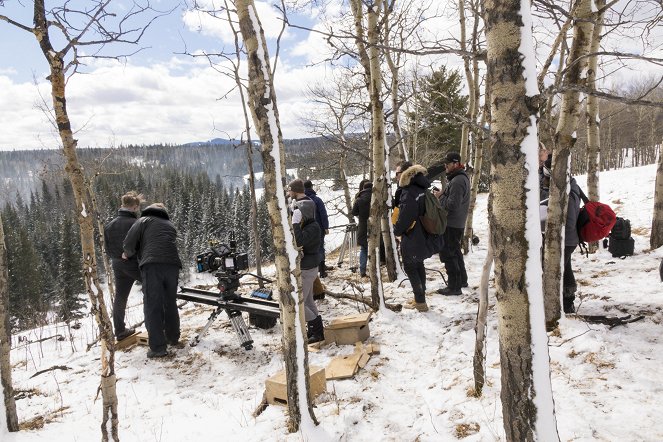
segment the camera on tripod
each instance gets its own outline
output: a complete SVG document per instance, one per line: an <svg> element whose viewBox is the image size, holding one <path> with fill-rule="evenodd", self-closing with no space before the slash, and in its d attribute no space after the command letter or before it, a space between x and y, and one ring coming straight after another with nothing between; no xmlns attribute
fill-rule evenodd
<svg viewBox="0 0 663 442"><path fill-rule="evenodd" d="M242 275L238 272L249 269L248 253L238 253L236 249L236 241L230 240L229 244L221 243L215 240L210 240L210 250L196 256L196 268L199 273L206 272L216 272L215 275L218 280L218 286L222 299L229 299L237 296L235 292L240 286L240 279Z"/></svg>

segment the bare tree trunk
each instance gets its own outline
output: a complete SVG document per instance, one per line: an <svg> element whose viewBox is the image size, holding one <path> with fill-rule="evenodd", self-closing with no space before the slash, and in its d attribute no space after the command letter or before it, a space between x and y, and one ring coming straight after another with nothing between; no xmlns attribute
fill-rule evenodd
<svg viewBox="0 0 663 442"><path fill-rule="evenodd" d="M483 131L477 133L478 140L476 145L475 160L470 193L470 198L463 239L464 249L466 255L469 251L469 245L473 235L473 216L476 205L476 200L478 193L479 185L481 178L481 172L483 165L483 156L484 146L488 138ZM485 125L486 121L490 121L490 95L489 82L487 78L485 92L485 105L480 124L482 129Z"/></svg>
<svg viewBox="0 0 663 442"><path fill-rule="evenodd" d="M587 98L586 112L587 132L587 180L588 196L591 201L598 201L600 197L599 180L599 170L601 146L600 145L600 127L598 103L598 98L590 94ZM605 5L605 0L595 0L596 8L600 11L597 15L593 31L589 53L597 53L600 48L602 25L604 15L603 8ZM598 56L589 57L589 63L587 75L587 85L591 90L595 90L598 64ZM598 248L598 242L593 242L589 244L589 251L595 253Z"/></svg>
<svg viewBox="0 0 663 442"><path fill-rule="evenodd" d="M97 232L98 232L96 240L99 245L100 252L105 271L107 281L106 281L109 292L111 304L111 310L114 303L115 296L114 279L114 274L111 263L106 252L106 246L104 238L104 223L103 223L99 212L96 198L96 194L94 190L94 183L93 181L88 184L87 188L91 198L93 211L97 226ZM69 335L71 338L71 333Z"/></svg>
<svg viewBox="0 0 663 442"><path fill-rule="evenodd" d="M521 8L522 1L484 0L488 66L491 85L491 127L494 143L491 150L492 180L488 214L492 247L495 260L495 274L502 382L501 394L506 441L558 440L550 377L549 358L544 323L540 254L541 240L538 210L538 176L535 172L538 165L538 141L535 117L539 107L534 68L534 51L529 8Z"/></svg>
<svg viewBox="0 0 663 442"><path fill-rule="evenodd" d="M568 190L570 174L569 164L571 151L575 145L580 111L579 93L568 89L563 95L560 107L560 115L555 135L555 144L553 150L552 169L545 237L544 276L544 283L546 322L548 329L554 328L561 315L561 301L562 253L568 202ZM593 28L592 20L593 14L591 10L592 0L580 0L577 12L573 41L567 63L567 72L563 82L564 86L578 85L581 81L581 76L587 65L586 56L590 46Z"/></svg>
<svg viewBox="0 0 663 442"><path fill-rule="evenodd" d="M491 242L489 240L487 252L482 269L479 291L479 302L475 330L476 336L473 363L474 384L475 394L477 397L481 396L483 387L485 383L485 347L487 327L487 315L489 302L488 297L488 290L490 275L494 258Z"/></svg>
<svg viewBox="0 0 663 442"><path fill-rule="evenodd" d="M107 422L111 419L111 436L115 442L119 441L116 386L116 377L114 369L114 361L115 345L111 321L105 304L103 289L99 280L94 243L94 216L92 199L86 187L84 171L78 160L76 150L77 142L74 138L66 105L64 65L63 54L54 50L49 38L44 0L36 0L34 7L34 34L49 65L51 92L56 121L66 161L65 170L71 183L75 200L81 239L83 261L82 268L86 289L91 302L91 311L94 315L100 332L101 352L101 384L103 415L101 427L103 442L108 440Z"/></svg>
<svg viewBox="0 0 663 442"><path fill-rule="evenodd" d="M0 409L0 435L2 435L6 429L11 432L15 432L19 430L17 414L12 381L10 355L11 345L11 332L8 309L9 303L9 287L8 264L3 225L1 215L0 218L0 384L0 388L3 393L3 405Z"/></svg>
<svg viewBox="0 0 663 442"><path fill-rule="evenodd" d="M249 78L248 93L248 100L256 130L261 140L264 169L265 193L274 239L276 275L281 311L281 318L283 329L283 350L286 369L288 408L288 429L293 432L299 430L303 422L313 422L317 424L309 399L308 364L308 353L304 335L304 319L300 269L292 229L284 227L290 225L287 215L287 205L285 197L284 150L271 68L269 62L269 56L262 26L253 0L235 0L240 29L247 53Z"/></svg>
<svg viewBox="0 0 663 442"><path fill-rule="evenodd" d="M383 103L380 97L382 78L380 68L379 51L377 47L379 40L378 18L381 8L382 0L377 0L368 9L367 17L368 55L370 73L369 94L371 101L371 111L372 115L371 132L374 177L369 219L369 259L371 283L371 296L373 305L376 309L384 305L383 292L379 271L380 255L375 252L380 250L380 236L384 237L385 247L389 237L382 234L382 220L387 212L386 202L387 198L385 160L386 162L386 134L383 107ZM391 277L395 278L395 272ZM389 259L389 254L385 253ZM395 271L395 265L392 269Z"/></svg>
<svg viewBox="0 0 663 442"><path fill-rule="evenodd" d="M650 248L655 249L663 245L663 143L660 144L658 156L658 164L656 178L654 201L654 208L651 231L650 238Z"/></svg>
<svg viewBox="0 0 663 442"><path fill-rule="evenodd" d="M470 57L464 54L463 59L464 70L468 88L468 95L469 105L465 115L465 121L462 123L461 138L459 149L460 155L464 161L469 162L469 148L468 146L469 134L471 126L468 122L470 121L474 122L476 118L477 101L478 101L477 87L474 76L470 68ZM465 0L458 0L460 29L460 47L461 51L466 52L467 48L465 5Z"/></svg>
<svg viewBox="0 0 663 442"><path fill-rule="evenodd" d="M391 29L390 22L390 16L391 10L388 2L383 2L384 20L384 54L391 74L390 89L392 112L392 124L399 158L404 161L407 156L405 149L405 145L403 141L403 136L400 124L400 118L401 96L399 87L400 63L395 63L389 46L389 37ZM386 154L390 156L391 151ZM397 56L400 58L400 54Z"/></svg>

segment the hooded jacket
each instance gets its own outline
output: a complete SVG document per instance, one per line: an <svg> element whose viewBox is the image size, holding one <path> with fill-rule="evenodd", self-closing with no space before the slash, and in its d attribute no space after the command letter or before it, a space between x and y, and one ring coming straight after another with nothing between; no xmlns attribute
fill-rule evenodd
<svg viewBox="0 0 663 442"><path fill-rule="evenodd" d="M357 243L361 246L368 246L367 224L370 213L370 206L372 190L372 184L371 186L360 191L353 204L352 211L352 215L358 218L357 237Z"/></svg>
<svg viewBox="0 0 663 442"><path fill-rule="evenodd" d="M315 218L319 225L322 230L326 230L329 228L329 224L328 215L324 203L321 198L319 198L314 190L306 187L305 192L306 196L310 198L315 204L316 208L315 214Z"/></svg>
<svg viewBox="0 0 663 442"><path fill-rule="evenodd" d="M124 240L123 249L127 257L138 255L140 268L147 264L170 264L182 267L177 248L177 232L175 227L169 219L169 215L165 209L151 205L144 210L140 219L131 227Z"/></svg>
<svg viewBox="0 0 663 442"><path fill-rule="evenodd" d="M404 262L414 262L423 261L441 250L442 235L429 235L423 228L418 218L425 213L425 191L430 185L429 180L425 177L426 169L419 165L413 165L402 173L398 184L402 189L399 205L399 215L394 227L394 234L401 237L401 253ZM413 221L415 225L411 228Z"/></svg>
<svg viewBox="0 0 663 442"><path fill-rule="evenodd" d="M132 226L137 220L137 213L128 209L120 208L117 213L116 217L104 226L104 240L106 253L111 259L118 260L122 260L123 246L123 242L128 232ZM136 261L136 257L132 257L132 261Z"/></svg>
<svg viewBox="0 0 663 442"><path fill-rule="evenodd" d="M293 223L293 229L297 246L302 248L302 256L300 266L304 270L318 267L320 260L319 248L321 237L321 229L315 218L316 205L310 198L305 197L296 201L294 205L294 210L300 210L302 218L300 223Z"/></svg>
<svg viewBox="0 0 663 442"><path fill-rule="evenodd" d="M447 227L464 229L466 220L468 214L470 198L470 181L464 169L458 169L447 175L448 183L440 198L441 207L447 210Z"/></svg>

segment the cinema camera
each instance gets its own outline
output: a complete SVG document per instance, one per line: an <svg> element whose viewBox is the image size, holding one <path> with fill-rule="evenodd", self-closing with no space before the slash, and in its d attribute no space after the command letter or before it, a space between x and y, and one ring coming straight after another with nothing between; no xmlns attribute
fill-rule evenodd
<svg viewBox="0 0 663 442"><path fill-rule="evenodd" d="M229 245L210 240L210 250L196 256L196 265L198 273L207 272L211 273L215 272L221 297L225 300L231 299L237 297L236 291L240 286L241 271L248 270L249 266L247 253L236 253L236 241L229 241Z"/></svg>
<svg viewBox="0 0 663 442"><path fill-rule="evenodd" d="M258 279L271 283L269 279L248 272L249 266L247 253L237 253L235 240L225 244L212 239L210 243L210 249L196 256L196 268L199 273L207 272L214 274L218 281L218 292L190 287L181 287L176 297L183 300L215 306L216 308L201 331L190 341L190 346L196 346L214 321L222 311L226 312L233 328L237 335L240 345L247 350L251 350L253 342L246 324L242 316L242 312L248 312L250 322L258 328L272 328L280 314L279 304L271 299L271 290L263 289L254 290L249 297L243 297L236 292L240 287L240 278L246 275L250 275Z"/></svg>

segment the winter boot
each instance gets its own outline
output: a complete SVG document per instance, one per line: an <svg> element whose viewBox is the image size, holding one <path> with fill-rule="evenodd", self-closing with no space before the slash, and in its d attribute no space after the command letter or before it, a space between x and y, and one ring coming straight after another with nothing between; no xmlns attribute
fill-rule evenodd
<svg viewBox="0 0 663 442"><path fill-rule="evenodd" d="M572 314L576 312L574 305L576 287L563 287L563 309L565 314Z"/></svg>
<svg viewBox="0 0 663 442"><path fill-rule="evenodd" d="M135 333L135 328L129 328L123 330L116 334L116 337L117 341L121 341L127 338Z"/></svg>
<svg viewBox="0 0 663 442"><path fill-rule="evenodd" d="M324 336L324 328L321 316L319 315L314 319L307 322L308 342L309 344L317 342L324 341L325 337Z"/></svg>

